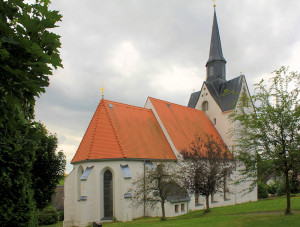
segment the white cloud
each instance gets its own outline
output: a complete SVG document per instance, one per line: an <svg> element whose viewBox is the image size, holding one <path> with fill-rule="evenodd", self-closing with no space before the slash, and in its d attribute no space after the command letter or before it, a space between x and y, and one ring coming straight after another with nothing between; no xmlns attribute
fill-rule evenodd
<svg viewBox="0 0 300 227"><path fill-rule="evenodd" d="M112 69L117 70L121 75L130 76L135 72L136 72L139 66L139 60L140 56L138 52L131 42L126 41L118 45L118 46L114 51L113 57L112 60Z"/></svg>
<svg viewBox="0 0 300 227"><path fill-rule="evenodd" d="M199 75L200 75L200 71L198 68L194 67L186 67L173 65L169 68L163 69L163 71L155 75L152 75L152 80L150 84L152 88L160 93L170 93L174 94L175 93L192 92L193 89L199 89L199 86L203 80L202 79Z"/></svg>
<svg viewBox="0 0 300 227"><path fill-rule="evenodd" d="M75 152L101 97L100 88L103 82L105 87L105 98L139 106L143 106L148 96L163 99L183 105L187 105L190 94L194 90L199 90L205 77L205 64L208 58L209 46L213 16L212 2L195 0L184 1L178 0L125 0L91 0L87 1L73 0L71 4L69 0L52 0L52 9L60 10L63 16L62 21L55 31L61 35L62 48L61 52L64 68L56 71L51 79L51 84L47 91L37 102L36 110L37 120L41 120L50 131L57 133L60 140L59 144L68 155L68 162ZM300 48L300 30L298 29L300 21L300 0L283 1L279 0L268 1L254 0L237 1L233 0L219 1L217 3L217 14L224 56L227 61L227 78L231 79L239 75L241 71L245 73L250 91L254 90L252 85L262 78L268 78L271 72L283 65L290 66L292 70L299 70Z"/></svg>

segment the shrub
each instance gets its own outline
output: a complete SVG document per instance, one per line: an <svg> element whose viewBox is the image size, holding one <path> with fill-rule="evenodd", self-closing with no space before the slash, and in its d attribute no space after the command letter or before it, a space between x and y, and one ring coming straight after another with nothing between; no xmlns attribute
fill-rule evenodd
<svg viewBox="0 0 300 227"><path fill-rule="evenodd" d="M64 221L64 211L59 211L59 221Z"/></svg>
<svg viewBox="0 0 300 227"><path fill-rule="evenodd" d="M300 191L300 181L297 179L293 179L292 177L291 182L291 188L290 186L291 190L291 193L299 193Z"/></svg>
<svg viewBox="0 0 300 227"><path fill-rule="evenodd" d="M286 195L286 184L284 183L279 183L279 185L276 192L277 196L281 196ZM293 190L293 186L294 185L290 184L290 190L291 194L296 194Z"/></svg>
<svg viewBox="0 0 300 227"><path fill-rule="evenodd" d="M286 187L285 183L280 183L277 189L276 193L278 197L281 196L285 195L286 193Z"/></svg>
<svg viewBox="0 0 300 227"><path fill-rule="evenodd" d="M39 225L48 225L57 223L59 219L59 214L55 207L51 206L49 206L38 212L38 219Z"/></svg>
<svg viewBox="0 0 300 227"><path fill-rule="evenodd" d="M266 184L259 182L258 185L258 199L268 198L268 186Z"/></svg>
<svg viewBox="0 0 300 227"><path fill-rule="evenodd" d="M275 195L280 184L281 183L277 181L269 185L268 186L268 193L272 195Z"/></svg>

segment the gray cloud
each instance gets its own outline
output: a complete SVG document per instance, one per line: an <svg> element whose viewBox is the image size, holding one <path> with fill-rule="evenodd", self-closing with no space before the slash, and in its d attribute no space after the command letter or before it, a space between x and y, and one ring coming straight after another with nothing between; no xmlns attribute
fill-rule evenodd
<svg viewBox="0 0 300 227"><path fill-rule="evenodd" d="M199 90L205 77L205 66L208 56L213 14L212 1L183 0L112 0L96 0L82 1L52 0L52 8L60 11L63 16L63 20L55 32L61 35L62 48L61 52L64 68L56 71L51 79L51 85L37 102L36 113L36 118L44 123L50 131L57 133L59 138L59 148L64 149L69 161L75 153L80 141L101 98L101 93L99 89L103 83L106 89L105 98L111 100L139 106L143 106L148 96L166 100L186 106L192 89ZM251 0L238 1L232 0L221 1L217 2L217 14L224 56L227 61L227 78L231 79L239 75L241 70L245 74L251 91L254 83L282 65L291 65L292 69L299 70L298 60L300 56L300 40L299 21L300 1L294 0L287 1L275 0L271 1ZM68 164L68 172L73 167Z"/></svg>

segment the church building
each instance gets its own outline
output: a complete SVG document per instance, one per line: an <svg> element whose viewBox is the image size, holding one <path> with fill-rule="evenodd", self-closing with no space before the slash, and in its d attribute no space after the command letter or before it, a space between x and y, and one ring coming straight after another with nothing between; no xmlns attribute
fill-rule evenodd
<svg viewBox="0 0 300 227"><path fill-rule="evenodd" d="M128 191L134 178L145 171L145 167L156 161L176 162L180 157L181 150L188 147L196 133L204 138L208 135L212 136L216 141L229 147L234 146L234 137L229 136L228 131L239 126L229 121L228 116L235 110L241 94L249 95L245 76L241 75L227 81L226 74L226 61L223 55L216 14L214 10L214 15L209 56L206 66L207 70L206 79L199 91L192 93L187 107L150 97L147 99L144 107L138 107L103 99L100 102L92 118L78 149L71 162L74 168L65 180L64 226L83 226L103 220L131 221L132 219L144 216L161 216L160 204L154 209L142 206L136 207L132 205L131 196ZM228 185L230 193L215 194L210 200L210 207L223 206L257 200L257 190L245 195L243 191L250 186L247 182L235 186L229 182ZM205 209L205 197L191 195L179 200L169 199L165 206L167 218L187 213L191 210ZM237 170L233 175L233 181L239 177ZM253 111L253 105L248 110ZM224 95L228 90L230 94Z"/></svg>

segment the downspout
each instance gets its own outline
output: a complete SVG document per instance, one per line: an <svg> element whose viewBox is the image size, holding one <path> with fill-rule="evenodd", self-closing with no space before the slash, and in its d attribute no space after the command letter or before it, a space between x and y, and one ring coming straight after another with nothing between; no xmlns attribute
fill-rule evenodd
<svg viewBox="0 0 300 227"><path fill-rule="evenodd" d="M189 213L189 202L191 201L187 201L187 212L185 213Z"/></svg>
<svg viewBox="0 0 300 227"><path fill-rule="evenodd" d="M146 200L145 196L146 198L145 191L145 186L146 182L145 183L146 179L145 168L145 164L146 160L144 160L144 167L143 165L144 173L144 178L143 179L144 183L143 187L144 187L143 189L144 193L144 218L146 215Z"/></svg>
<svg viewBox="0 0 300 227"><path fill-rule="evenodd" d="M237 204L236 201L236 190L237 190L235 185L235 206Z"/></svg>

